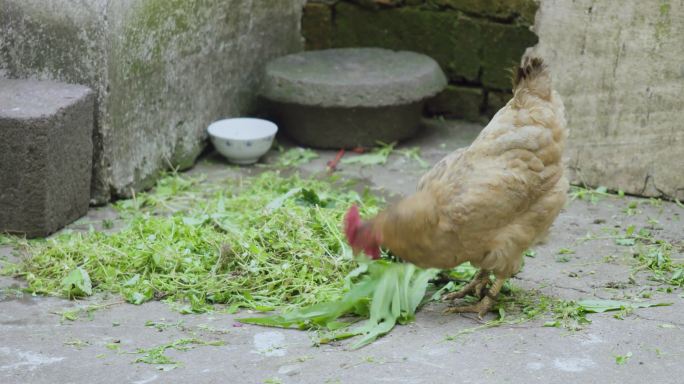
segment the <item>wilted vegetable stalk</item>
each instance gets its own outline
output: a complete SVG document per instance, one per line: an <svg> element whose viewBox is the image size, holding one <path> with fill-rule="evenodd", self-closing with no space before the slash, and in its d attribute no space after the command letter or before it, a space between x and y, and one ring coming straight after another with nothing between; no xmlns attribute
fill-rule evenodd
<svg viewBox="0 0 684 384"><path fill-rule="evenodd" d="M428 281L436 276L438 270L421 270L411 264L394 263L383 260L362 262L359 268L349 274L348 279L358 278L351 286L349 290L341 299L324 303L316 304L288 312L284 314L265 317L240 319L241 322L276 327L297 327L301 329L318 328L334 331L331 335L320 340L322 343L335 339L342 339L360 335L361 339L352 345L353 349L359 348L372 342L378 337L387 333L398 323L403 324L413 321L417 309L424 299L428 285ZM369 318L363 325L351 328L351 323L337 320L344 315L357 315Z"/></svg>

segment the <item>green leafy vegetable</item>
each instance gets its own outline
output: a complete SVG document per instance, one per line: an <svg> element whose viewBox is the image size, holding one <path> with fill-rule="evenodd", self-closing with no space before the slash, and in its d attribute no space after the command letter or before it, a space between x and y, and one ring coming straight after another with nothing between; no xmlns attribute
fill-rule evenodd
<svg viewBox="0 0 684 384"><path fill-rule="evenodd" d="M410 264L396 263L380 260L367 263L351 274L352 279L355 275L361 274L356 282L352 284L348 292L339 300L312 305L278 315L256 318L244 318L238 320L245 323L279 327L296 327L302 329L314 328L335 331L330 336L320 339L321 343L360 335L361 339L352 345L353 349L363 347L391 330L397 323L404 324L413 320L417 308L424 300L429 280L436 276L437 270L421 270ZM351 328L347 322L337 321L341 316L351 314L368 317L364 324Z"/></svg>

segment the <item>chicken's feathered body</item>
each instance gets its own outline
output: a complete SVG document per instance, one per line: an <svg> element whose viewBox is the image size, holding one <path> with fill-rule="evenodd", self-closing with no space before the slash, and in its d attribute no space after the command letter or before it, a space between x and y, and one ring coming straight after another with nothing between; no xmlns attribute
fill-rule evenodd
<svg viewBox="0 0 684 384"><path fill-rule="evenodd" d="M563 175L562 154L567 133L563 104L558 94L552 90L548 71L540 59L527 59L517 74L514 86L514 96L508 104L497 113L472 144L449 155L436 164L420 181L416 193L384 211L371 221L372 228L380 234L381 244L403 259L422 267L451 268L467 261L486 272L487 279L490 271L502 282L520 269L523 253L530 245L544 237L565 203L568 182Z"/></svg>

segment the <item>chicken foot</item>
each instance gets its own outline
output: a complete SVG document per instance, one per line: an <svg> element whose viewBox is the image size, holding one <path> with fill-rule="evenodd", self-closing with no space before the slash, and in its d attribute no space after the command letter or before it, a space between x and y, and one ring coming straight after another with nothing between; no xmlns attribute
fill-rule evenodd
<svg viewBox="0 0 684 384"><path fill-rule="evenodd" d="M489 271L481 270L474 278L461 289L458 291L447 294L441 298L445 301L452 301L456 299L464 298L467 294L474 293L480 300L483 296L483 294L486 290L487 285L491 282L489 276L490 275Z"/></svg>
<svg viewBox="0 0 684 384"><path fill-rule="evenodd" d="M479 302L471 305L448 307L443 313L465 313L469 312L476 313L481 320L485 314L491 310L491 309L496 302L496 298L500 291L505 281L505 279L497 277L495 281Z"/></svg>

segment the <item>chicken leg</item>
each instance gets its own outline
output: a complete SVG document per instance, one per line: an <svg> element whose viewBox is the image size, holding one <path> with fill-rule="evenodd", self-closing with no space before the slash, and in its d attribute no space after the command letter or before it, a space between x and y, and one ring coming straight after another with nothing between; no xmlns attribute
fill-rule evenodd
<svg viewBox="0 0 684 384"><path fill-rule="evenodd" d="M443 313L463 313L470 312L477 313L479 318L482 319L485 314L490 310L496 302L496 298L500 291L505 281L504 278L497 277L489 290L485 292L480 301L476 304L461 306L448 307Z"/></svg>
<svg viewBox="0 0 684 384"><path fill-rule="evenodd" d="M458 291L447 294L442 297L443 301L452 301L456 299L464 298L467 294L473 293L479 298L483 298L483 293L486 287L490 282L489 271L481 270L475 277L461 289Z"/></svg>

